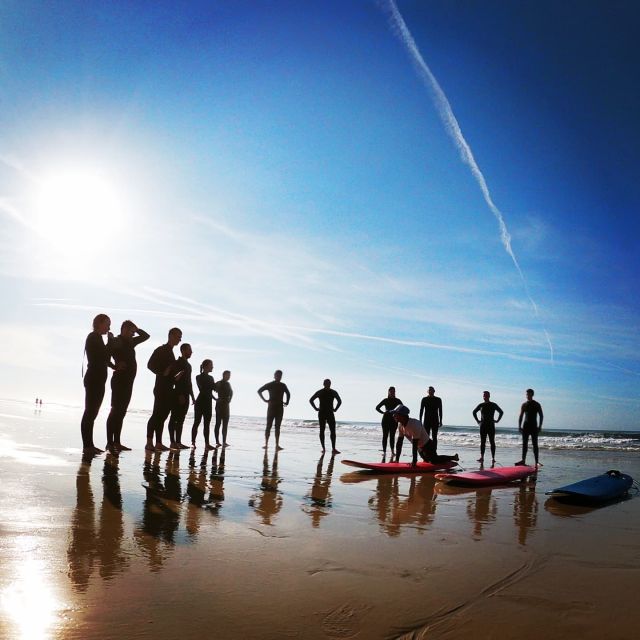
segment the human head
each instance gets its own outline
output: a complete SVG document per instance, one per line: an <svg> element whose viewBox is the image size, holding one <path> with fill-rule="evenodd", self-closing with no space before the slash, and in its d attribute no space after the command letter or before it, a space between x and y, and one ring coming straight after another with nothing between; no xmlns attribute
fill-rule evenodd
<svg viewBox="0 0 640 640"><path fill-rule="evenodd" d="M485 401L488 401L490 398L490 392L485 390L484 392L483 390L483 397Z"/></svg>
<svg viewBox="0 0 640 640"><path fill-rule="evenodd" d="M192 349L190 344L188 343L183 343L180 347L180 351L182 356L186 359L190 358L192 354Z"/></svg>
<svg viewBox="0 0 640 640"><path fill-rule="evenodd" d="M403 405L400 405L394 409L391 414L396 421L403 425L406 425L408 421L410 412L409 408Z"/></svg>
<svg viewBox="0 0 640 640"><path fill-rule="evenodd" d="M281 370L276 370L274 373L274 379L279 382L281 380L283 373Z"/></svg>
<svg viewBox="0 0 640 640"><path fill-rule="evenodd" d="M168 343L171 347L175 347L181 342L182 338L182 332L179 328L175 327L170 329L168 335Z"/></svg>
<svg viewBox="0 0 640 640"><path fill-rule="evenodd" d="M433 396L435 393L435 389L433 386L429 386L428 389L428 394L429 396Z"/></svg>
<svg viewBox="0 0 640 640"><path fill-rule="evenodd" d="M99 314L94 317L92 325L94 331L100 334L106 334L110 329L111 321L109 317L105 314Z"/></svg>
<svg viewBox="0 0 640 640"><path fill-rule="evenodd" d="M395 387L391 386L388 390L388 397L392 398L395 397Z"/></svg>
<svg viewBox="0 0 640 640"><path fill-rule="evenodd" d="M213 363L211 359L206 359L202 361L200 368L200 372L203 373L210 373L213 369Z"/></svg>
<svg viewBox="0 0 640 640"><path fill-rule="evenodd" d="M528 400L530 400L533 398L534 394L535 393L533 389L530 388L526 390L526 395Z"/></svg>
<svg viewBox="0 0 640 640"><path fill-rule="evenodd" d="M323 382L323 383L324 388L328 388L327 389L331 387L331 380L329 379L325 379Z"/></svg>
<svg viewBox="0 0 640 640"><path fill-rule="evenodd" d="M134 335L137 330L137 326L130 320L125 320L121 325L120 333L123 337L130 338Z"/></svg>
<svg viewBox="0 0 640 640"><path fill-rule="evenodd" d="M222 375L223 379L223 380L228 381L230 378L231 373L229 370L225 370Z"/></svg>

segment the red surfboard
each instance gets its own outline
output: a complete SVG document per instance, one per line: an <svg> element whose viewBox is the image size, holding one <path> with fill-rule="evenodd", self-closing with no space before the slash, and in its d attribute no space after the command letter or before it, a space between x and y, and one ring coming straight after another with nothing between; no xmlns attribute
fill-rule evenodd
<svg viewBox="0 0 640 640"><path fill-rule="evenodd" d="M470 486L482 486L502 484L524 479L529 476L536 474L537 470L534 466L518 465L517 466L505 467L467 472L455 473L439 473L435 475L435 479L452 484Z"/></svg>
<svg viewBox="0 0 640 640"><path fill-rule="evenodd" d="M439 464L433 464L420 461L415 467L408 463L400 463L396 462L382 463L368 463L349 460L342 460L343 464L365 470L380 473L427 473L455 467L458 464L454 462L447 462Z"/></svg>

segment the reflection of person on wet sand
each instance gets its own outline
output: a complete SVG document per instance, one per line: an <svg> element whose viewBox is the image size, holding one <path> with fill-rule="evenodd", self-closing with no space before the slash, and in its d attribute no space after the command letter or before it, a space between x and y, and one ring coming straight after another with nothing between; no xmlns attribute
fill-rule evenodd
<svg viewBox="0 0 640 640"><path fill-rule="evenodd" d="M222 449L218 460L218 451L214 450L212 461L211 472L209 481L210 485L209 502L215 506L215 514L219 511L221 504L224 500L224 485L225 457L226 451Z"/></svg>
<svg viewBox="0 0 640 640"><path fill-rule="evenodd" d="M386 457L387 445L388 440L391 455L393 460L394 449L395 445L395 436L397 428L397 424L390 412L397 407L403 404L401 400L395 396L396 391L392 385L388 390L388 396L379 402L375 410L382 415L381 426L383 435L382 438L382 444L383 456ZM382 410L384 406L384 411Z"/></svg>
<svg viewBox="0 0 640 640"><path fill-rule="evenodd" d="M434 464L440 464L446 462L458 461L459 457L457 453L453 456L437 454L433 441L429 437L425 429L420 420L409 417L410 410L406 406L402 405L391 411L393 417L397 422L399 426L399 435L396 448L396 460L399 461L402 450L403 442L405 437L412 442L412 466L417 466L417 457L419 453L423 461Z"/></svg>
<svg viewBox="0 0 640 640"><path fill-rule="evenodd" d="M526 396L527 400L522 404L518 424L519 430L522 436L522 459L515 465L525 465L529 438L531 439L535 462L536 466L543 466L539 462L538 435L542 428L543 421L544 417L541 405L537 401L533 400L534 393L534 389L526 389ZM538 424L538 415L540 419Z"/></svg>
<svg viewBox="0 0 640 640"><path fill-rule="evenodd" d="M278 474L278 453L277 449L272 460L271 470L269 467L268 454L265 450L263 461L263 471L259 494L252 497L249 501L249 506L253 507L256 513L261 519L263 525L272 525L272 519L282 508L283 500L282 495L278 488L280 480Z"/></svg>
<svg viewBox="0 0 640 640"><path fill-rule="evenodd" d="M467 508L468 517L474 525L473 535L479 539L482 534L483 525L495 521L497 512L497 505L495 500L492 496L492 489L484 487L477 490L475 499L471 498L468 503Z"/></svg>
<svg viewBox="0 0 640 640"><path fill-rule="evenodd" d="M392 504L392 510L390 520L392 524L392 530L400 532L401 528L408 525L417 525L426 526L432 521L436 508L436 504L434 492L435 484L435 478L431 475L422 475L417 477L413 475L409 481L409 488L406 499L400 500L397 495Z"/></svg>
<svg viewBox="0 0 640 640"><path fill-rule="evenodd" d="M154 450L153 440L155 435L155 449L162 451L169 450L162 442L162 436L165 422L171 412L173 392L173 380L172 371L176 360L172 349L182 341L182 331L178 328L173 328L169 331L167 343L155 349L148 362L148 367L156 376L154 388L154 401L152 414L147 425L147 437L146 450Z"/></svg>
<svg viewBox="0 0 640 640"><path fill-rule="evenodd" d="M105 314L98 314L93 320L93 330L87 337L85 343L85 351L87 359L87 370L83 379L85 390L85 407L81 422L81 431L83 446L83 454L102 453L101 449L95 447L93 439L94 422L99 412L105 393L105 387L108 374L108 368L112 367L110 351L113 336L109 330L111 322L110 318ZM102 338L107 335L107 342Z"/></svg>
<svg viewBox="0 0 640 640"><path fill-rule="evenodd" d="M322 451L325 452L325 428L327 424L329 425L332 448L332 453L337 454L341 453L336 449L336 426L335 413L341 405L342 401L339 395L335 390L331 389L331 379L325 379L323 383L323 388L315 392L308 401L317 413L318 411L318 417L320 432L320 439ZM317 398L318 402L318 408L314 403ZM334 407L334 400L336 403Z"/></svg>
<svg viewBox="0 0 640 640"><path fill-rule="evenodd" d="M260 387L257 392L263 401L268 404L265 434L265 443L264 448L267 448L272 426L275 422L275 430L276 450L282 449L279 444L280 428L283 415L283 408L288 405L290 398L290 393L286 385L281 382L282 374L281 370L274 371L274 380ZM269 395L269 399L265 398L263 394L266 390Z"/></svg>
<svg viewBox="0 0 640 640"><path fill-rule="evenodd" d="M109 579L121 571L128 565L128 556L122 553L121 547L124 534L123 503L119 480L119 462L116 456L108 454L104 462L102 481L103 485L103 499L99 516L99 528L97 540L97 548L100 559L100 576L104 579Z"/></svg>
<svg viewBox="0 0 640 640"><path fill-rule="evenodd" d="M331 508L332 504L332 499L329 491L333 472L335 457L332 455L327 466L326 474L322 474L322 469L324 457L324 453L319 457L313 484L310 492L307 497L310 503L310 507L305 511L311 516L312 522L312 527L318 528L322 517L328 515L327 509Z"/></svg>
<svg viewBox="0 0 640 640"><path fill-rule="evenodd" d="M125 416L131 399L133 386L137 371L137 365L135 351L135 347L150 338L149 334L139 328L130 320L126 320L122 323L120 334L112 341L111 352L115 365L115 369L111 379L111 410L106 422L107 434L107 450L114 454L131 449L121 444L121 433Z"/></svg>
<svg viewBox="0 0 640 640"><path fill-rule="evenodd" d="M538 501L535 492L535 479L528 482L523 482L520 487L519 492L515 495L514 506L514 519L518 534L518 543L525 546L528 533L535 529L537 523L538 507Z"/></svg>
<svg viewBox="0 0 640 640"><path fill-rule="evenodd" d="M181 442L181 437L185 420L189 407L189 399L195 402L195 399L192 386L192 367L188 361L192 354L191 346L187 343L183 343L180 348L180 356L174 365L173 370L174 386L171 412L169 422L170 449L188 449L189 447Z"/></svg>
<svg viewBox="0 0 640 640"><path fill-rule="evenodd" d="M188 534L193 537L197 536L200 528L200 524L202 513L202 508L206 502L206 490L207 480L206 476L207 472L208 450L204 454L201 458L198 467L196 467L196 461L195 452L192 451L189 460L189 473L186 494L188 498L185 521L185 526Z"/></svg>
<svg viewBox="0 0 640 640"><path fill-rule="evenodd" d="M398 524L393 522L392 515L396 507L398 501L399 485L399 477L386 474L377 479L377 487L375 495L368 500L368 504L372 510L376 511L378 520L381 527L389 537L394 537L400 534L400 530Z"/></svg>
<svg viewBox="0 0 640 640"><path fill-rule="evenodd" d="M480 428L481 444L480 450L482 454L478 460L483 465L487 436L489 439L492 457L492 464L495 464L495 454L496 450L495 439L495 425L499 422L503 415L502 409L495 403L490 400L490 391L483 391L483 402L478 405L473 411L473 416ZM476 415L480 412L480 420ZM495 419L496 411L499 418Z"/></svg>
<svg viewBox="0 0 640 640"><path fill-rule="evenodd" d="M67 552L69 575L75 589L80 592L86 592L93 569L94 561L97 555L96 546L95 521L95 505L90 480L91 457L85 456L79 468L76 477L76 493L77 501L71 519L71 529L69 546Z"/></svg>

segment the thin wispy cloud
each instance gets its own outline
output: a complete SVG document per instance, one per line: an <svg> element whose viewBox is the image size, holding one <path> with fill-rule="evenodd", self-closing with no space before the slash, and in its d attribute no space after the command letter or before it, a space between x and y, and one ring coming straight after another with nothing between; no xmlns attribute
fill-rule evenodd
<svg viewBox="0 0 640 640"><path fill-rule="evenodd" d="M470 147L463 134L446 95L424 59L394 0L388 0L388 5L393 21L396 33L408 51L418 71L420 77L432 93L437 110L446 129L459 151L463 162L467 164L482 193L484 200L498 222L501 241L505 250L510 257L520 277L527 297L537 317L539 317L538 307L530 292L528 284L511 245L511 236L509 232L502 213L493 200L485 178L476 161ZM543 327L544 332L549 349L550 359L554 361L554 348L547 330Z"/></svg>

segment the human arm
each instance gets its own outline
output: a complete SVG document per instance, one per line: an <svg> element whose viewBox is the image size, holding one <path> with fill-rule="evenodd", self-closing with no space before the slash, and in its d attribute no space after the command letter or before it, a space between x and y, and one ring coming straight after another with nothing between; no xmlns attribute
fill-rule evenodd
<svg viewBox="0 0 640 640"><path fill-rule="evenodd" d="M145 331L136 326L136 330L137 336L133 338L133 343L134 347L144 342L150 338L150 335Z"/></svg>
<svg viewBox="0 0 640 640"><path fill-rule="evenodd" d="M336 412L339 408L341 406L342 402L341 398L337 392L335 392L335 396L334 396L337 401L337 403L334 409L334 412Z"/></svg>
<svg viewBox="0 0 640 640"><path fill-rule="evenodd" d="M386 399L383 399L376 407L376 411L381 414L384 414L386 411L381 410L381 408L385 403Z"/></svg>
<svg viewBox="0 0 640 640"><path fill-rule="evenodd" d="M503 411L498 405L494 403L494 408L498 413L498 417L496 421L495 420L496 424L500 421L503 416Z"/></svg>
<svg viewBox="0 0 640 640"><path fill-rule="evenodd" d="M422 398L421 403L419 415L419 418L420 422L423 422L423 415L425 414L426 410L426 406L425 399L427 398Z"/></svg>
<svg viewBox="0 0 640 640"><path fill-rule="evenodd" d="M521 409L518 420L518 428L521 433L522 431L522 424L523 418L525 411L525 407L524 402L521 406Z"/></svg>
<svg viewBox="0 0 640 640"><path fill-rule="evenodd" d="M257 392L260 397L263 401L263 402L268 403L268 401L263 395L264 391L266 391L269 387L268 388L269 382L258 389Z"/></svg>
<svg viewBox="0 0 640 640"><path fill-rule="evenodd" d="M542 408L540 404L538 404L538 413L540 417L540 423L539 421L538 431L541 431L544 418Z"/></svg>
<svg viewBox="0 0 640 640"><path fill-rule="evenodd" d="M416 467L417 466L418 446L418 439L412 439L412 461L411 465L412 467Z"/></svg>
<svg viewBox="0 0 640 640"><path fill-rule="evenodd" d="M315 411L319 411L319 407L316 407L315 403L314 405L314 400L318 398L318 392L317 392L313 394L309 400L309 402L314 409Z"/></svg>
<svg viewBox="0 0 640 640"><path fill-rule="evenodd" d="M480 403L473 411L472 413L474 418L479 425L480 421L481 420L478 420L477 414L479 410L480 410L482 405Z"/></svg>
<svg viewBox="0 0 640 640"><path fill-rule="evenodd" d="M290 398L290 393L287 386L285 384L284 387L284 395L286 398L286 399L283 404L286 406L289 404Z"/></svg>
<svg viewBox="0 0 640 640"><path fill-rule="evenodd" d="M443 417L442 400L438 398L438 413L439 423L439 427L442 427L442 419L443 421L442 415Z"/></svg>

